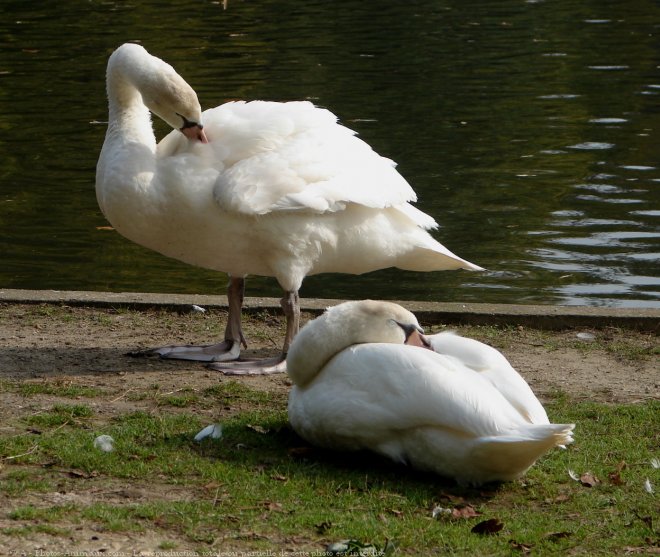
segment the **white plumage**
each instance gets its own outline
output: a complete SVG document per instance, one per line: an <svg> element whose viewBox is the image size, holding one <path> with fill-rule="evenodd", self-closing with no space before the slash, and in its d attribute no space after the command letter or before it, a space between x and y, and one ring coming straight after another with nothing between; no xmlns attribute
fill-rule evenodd
<svg viewBox="0 0 660 557"><path fill-rule="evenodd" d="M308 102L230 102L202 113L194 91L171 67L136 44L124 44L113 53L108 63L109 126L97 168L97 199L104 214L117 231L134 242L184 262L230 274L230 316L224 343L210 347L166 347L158 352L164 356L213 361L237 358L243 337L239 320L244 276L252 274L275 277L286 293L283 303L288 322L284 354L298 327L298 291L305 276L325 272L358 274L393 266L408 270L481 269L450 252L425 231L436 226L434 219L410 205L417 197L390 160L378 155L349 129L338 124L335 115ZM150 122L150 110L184 133L174 130L157 145Z"/></svg>
<svg viewBox="0 0 660 557"><path fill-rule="evenodd" d="M477 484L520 477L546 450L572 442L573 424L550 424L545 411L526 383L499 352L476 341L445 333L426 338L432 349L403 344L416 335L419 326L413 314L393 303L364 301L340 304L305 326L293 342L287 358L288 372L294 383L289 400L289 418L294 430L311 443L328 448L344 450L369 449L418 468L454 478L461 483Z"/></svg>

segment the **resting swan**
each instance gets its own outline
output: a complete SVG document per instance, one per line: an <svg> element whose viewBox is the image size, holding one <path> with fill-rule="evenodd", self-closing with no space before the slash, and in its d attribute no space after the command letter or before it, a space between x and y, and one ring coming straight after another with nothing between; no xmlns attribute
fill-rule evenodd
<svg viewBox="0 0 660 557"><path fill-rule="evenodd" d="M110 56L107 67L108 129L97 166L96 189L99 206L113 227L126 238L170 257L195 265L229 274L229 315L223 343L210 346L164 347L156 350L163 357L219 362L237 359L245 342L240 322L245 276L251 274L275 277L285 292L282 302L287 324L282 355L260 371L283 371L284 357L299 326L299 289L305 276L327 272L359 274L394 266L407 270L482 269L447 250L425 231L436 227L434 219L410 205L417 196L389 160L378 155L349 129L338 124L335 115L308 102L230 102L202 113L195 91L171 67L136 44L123 44ZM157 144L151 125L150 110L175 129ZM235 373L256 371L254 367L232 368ZM232 371L230 364L217 364L220 369Z"/></svg>
<svg viewBox="0 0 660 557"><path fill-rule="evenodd" d="M521 476L546 450L572 442L573 424L550 424L545 411L527 384L498 351L478 342L448 333L424 337L414 315L397 304L387 302L361 301L339 304L306 325L294 340L287 357L287 371L294 384L289 397L288 409L290 424L301 437L318 446L342 450L368 449L417 468L453 478L462 484L481 484L486 482L511 480Z"/></svg>

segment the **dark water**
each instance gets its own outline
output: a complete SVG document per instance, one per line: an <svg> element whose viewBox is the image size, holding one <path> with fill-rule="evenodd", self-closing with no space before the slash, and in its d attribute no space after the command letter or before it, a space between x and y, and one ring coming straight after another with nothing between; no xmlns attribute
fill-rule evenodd
<svg viewBox="0 0 660 557"><path fill-rule="evenodd" d="M660 3L651 0L491 1L480 0L346 1L230 0L226 12L217 1L144 2L3 0L0 10L0 287L218 293L224 290L226 277L165 259L106 231L94 194L94 170L105 130L104 70L108 55L124 41L140 41L153 53L169 61L195 88L205 109L231 99L310 100L330 109L382 154L394 159L420 196L419 206L442 224L436 236L453 251L491 270L484 274L453 272L422 274L388 270L360 277L329 275L308 278L303 287L303 296L660 307ZM280 295L274 280L255 277L248 282L248 295Z"/></svg>

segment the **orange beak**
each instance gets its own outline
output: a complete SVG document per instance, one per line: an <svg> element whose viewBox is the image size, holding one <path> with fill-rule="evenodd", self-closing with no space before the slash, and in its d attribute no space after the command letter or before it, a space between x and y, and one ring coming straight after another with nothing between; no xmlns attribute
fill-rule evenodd
<svg viewBox="0 0 660 557"><path fill-rule="evenodd" d="M430 343L427 339L421 332L416 329L414 329L407 338L405 342L406 345L416 346L431 349Z"/></svg>
<svg viewBox="0 0 660 557"><path fill-rule="evenodd" d="M194 141L199 141L202 143L209 143L208 139L201 125L198 124L182 128L180 130L189 140Z"/></svg>

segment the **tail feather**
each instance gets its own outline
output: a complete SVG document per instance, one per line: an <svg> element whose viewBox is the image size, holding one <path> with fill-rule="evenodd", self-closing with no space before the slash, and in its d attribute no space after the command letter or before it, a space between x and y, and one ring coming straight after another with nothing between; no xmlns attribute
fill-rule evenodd
<svg viewBox="0 0 660 557"><path fill-rule="evenodd" d="M418 271L425 272L443 270L447 270L464 269L472 271L483 271L485 269L466 260L461 258L440 244L432 240L435 245L428 247L420 247L410 253L399 256L396 263L396 267L406 270Z"/></svg>
<svg viewBox="0 0 660 557"><path fill-rule="evenodd" d="M473 453L475 459L488 463L488 468L493 474L495 479L513 479L521 475L534 464L537 459L552 448L564 446L573 442L572 432L575 424L527 424L505 434L482 438Z"/></svg>

